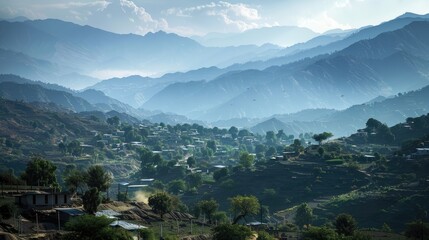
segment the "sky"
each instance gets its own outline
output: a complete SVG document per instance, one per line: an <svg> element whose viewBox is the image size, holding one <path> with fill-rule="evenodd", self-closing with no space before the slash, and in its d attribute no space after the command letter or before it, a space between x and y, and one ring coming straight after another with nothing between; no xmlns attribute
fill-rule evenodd
<svg viewBox="0 0 429 240"><path fill-rule="evenodd" d="M164 31L176 33L183 36L203 35L214 32L219 33L234 33L256 28L276 26L296 26L305 27L319 33L332 29L348 29L377 24L394 18L406 12L421 14L429 13L429 0L246 0L220 1L206 0L68 0L0 0L0 19L10 19L21 16L31 19L40 19L53 18L76 23L82 25L88 25L117 33L132 33L144 35L148 32Z"/></svg>

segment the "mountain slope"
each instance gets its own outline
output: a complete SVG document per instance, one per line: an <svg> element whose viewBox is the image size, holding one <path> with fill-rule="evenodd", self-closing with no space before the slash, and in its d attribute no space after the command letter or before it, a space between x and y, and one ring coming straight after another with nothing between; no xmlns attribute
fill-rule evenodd
<svg viewBox="0 0 429 240"><path fill-rule="evenodd" d="M82 98L76 97L69 93L61 91L46 89L38 85L23 84L19 84L10 82L2 82L0 85L0 97L11 100L18 100L26 102L37 102L54 103L66 109L76 112L96 110L96 108Z"/></svg>
<svg viewBox="0 0 429 240"><path fill-rule="evenodd" d="M397 96L380 101L376 101L364 104L356 105L341 111L337 111L321 117L317 119L301 119L296 121L286 122L278 120L279 116L275 116L275 122L271 119L260 123L250 129L256 133L263 133L267 131L278 130L283 129L286 133L297 134L307 132L319 132L328 131L333 132L335 136L346 136L351 134L364 127L366 122L370 118L374 118L390 126L404 121L409 117L415 117L429 113L429 85L419 90L398 94Z"/></svg>
<svg viewBox="0 0 429 240"><path fill-rule="evenodd" d="M203 111L226 101L249 88L250 86L258 83L263 74L262 72L254 70L249 70L241 72L230 72L219 77L212 81L207 82L203 81L180 83L175 83L168 86L153 96L150 100L143 104L143 107L152 110L161 110L167 112L174 112L180 114L188 114L197 111Z"/></svg>
<svg viewBox="0 0 429 240"><path fill-rule="evenodd" d="M376 26L365 27L361 29L356 31L349 36L343 39L329 43L329 44L318 46L308 49L304 49L301 51L289 53L288 52L283 56L274 58L264 61L255 62L251 62L244 64L243 68L251 68L263 69L272 66L276 66L285 64L302 59L316 56L322 54L327 54L335 52L343 49L359 41L364 40L371 39L383 33L400 29L409 24L415 21L429 21L429 15L407 14L409 15L404 15ZM282 51L288 51L286 49Z"/></svg>
<svg viewBox="0 0 429 240"><path fill-rule="evenodd" d="M79 98L83 99L93 106L90 110L94 109L105 112L112 111L116 111L122 113L126 113L131 115L140 119L146 115L143 110L138 110L128 105L110 97L106 96L103 92L91 89L83 91L77 91L66 88L55 84L51 84L38 81L33 81L28 79L22 78L18 76L9 74L0 74L0 83L5 82L10 82L19 84L23 84L36 85L40 86L44 89L54 90L67 93Z"/></svg>

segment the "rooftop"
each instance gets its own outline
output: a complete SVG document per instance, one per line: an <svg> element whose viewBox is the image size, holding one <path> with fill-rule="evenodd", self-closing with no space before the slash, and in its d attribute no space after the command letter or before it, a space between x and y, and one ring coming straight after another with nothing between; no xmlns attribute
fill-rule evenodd
<svg viewBox="0 0 429 240"><path fill-rule="evenodd" d="M120 220L118 220L111 223L110 226L115 227L121 227L127 230L135 230L147 228L147 227L140 225L135 224Z"/></svg>
<svg viewBox="0 0 429 240"><path fill-rule="evenodd" d="M107 210L102 210L95 213L95 215L99 217L100 216L105 216L109 218L113 218L121 215L121 214L115 211L109 209Z"/></svg>
<svg viewBox="0 0 429 240"><path fill-rule="evenodd" d="M56 211L65 213L71 216L78 216L86 214L82 211L82 210L74 208L55 208Z"/></svg>

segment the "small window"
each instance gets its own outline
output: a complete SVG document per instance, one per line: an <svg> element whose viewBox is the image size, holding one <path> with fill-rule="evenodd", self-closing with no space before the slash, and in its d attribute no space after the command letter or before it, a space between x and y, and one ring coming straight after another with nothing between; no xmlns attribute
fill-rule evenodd
<svg viewBox="0 0 429 240"><path fill-rule="evenodd" d="M48 195L45 195L45 204L48 204Z"/></svg>
<svg viewBox="0 0 429 240"><path fill-rule="evenodd" d="M36 205L36 195L31 196L33 197L33 205Z"/></svg>
<svg viewBox="0 0 429 240"><path fill-rule="evenodd" d="M65 204L69 203L67 201L67 194L64 194L64 204Z"/></svg>
<svg viewBox="0 0 429 240"><path fill-rule="evenodd" d="M58 204L58 196L59 195L55 194L55 204Z"/></svg>

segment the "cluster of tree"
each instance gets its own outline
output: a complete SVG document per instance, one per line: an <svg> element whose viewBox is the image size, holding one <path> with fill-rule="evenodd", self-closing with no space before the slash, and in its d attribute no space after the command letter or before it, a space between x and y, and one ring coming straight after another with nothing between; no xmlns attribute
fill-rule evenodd
<svg viewBox="0 0 429 240"><path fill-rule="evenodd" d="M74 140L68 143L68 144L64 142L60 142L58 145L59 150L64 154L69 154L76 157L81 155L82 153L82 149L81 144L78 140Z"/></svg>
<svg viewBox="0 0 429 240"><path fill-rule="evenodd" d="M46 160L39 156L34 156L27 164L25 171L20 177L25 181L27 185L33 186L35 183L38 186L52 187L58 189L59 187L56 176L56 172L57 168L50 160Z"/></svg>
<svg viewBox="0 0 429 240"><path fill-rule="evenodd" d="M166 214L176 210L179 211L186 212L188 211L187 206L183 204L177 196L171 195L169 193L161 191L158 191L151 195L148 199L148 204L152 209L154 211L159 214L162 219L165 214Z"/></svg>
<svg viewBox="0 0 429 240"><path fill-rule="evenodd" d="M94 165L89 167L86 171L79 170L75 168L69 169L64 175L64 181L68 191L75 193L83 193L83 197L84 207L87 212L92 213L96 212L98 206L101 202L101 192L106 192L112 183L113 178L112 174L106 172L102 166L98 165ZM59 190L59 185L57 181L56 174L57 167L50 161L39 157L33 157L31 161L27 163L27 167L21 177L25 180L28 185L31 185L35 183L39 186L48 186ZM86 189L86 192L82 192Z"/></svg>
<svg viewBox="0 0 429 240"><path fill-rule="evenodd" d="M97 206L102 202L101 192L107 192L107 199L109 199L108 190L113 180L113 177L111 173L105 171L103 167L99 165L94 165L89 167L86 171L82 171L74 168L70 170L66 173L64 178L66 186L70 192L83 193L82 200L83 200L84 208L88 213L93 213L97 211ZM83 192L85 188L87 191Z"/></svg>
<svg viewBox="0 0 429 240"><path fill-rule="evenodd" d="M322 133L313 135L313 139L319 143L319 145L321 145L323 141L324 141L332 137L333 135L332 133L328 132L324 132Z"/></svg>
<svg viewBox="0 0 429 240"><path fill-rule="evenodd" d="M101 192L107 192L107 199L109 199L108 190L113 179L113 177L111 173L105 171L103 167L99 165L94 165L83 171L75 168L69 169L63 176L65 185L70 193L78 193L83 194L82 198L85 210L89 213L93 213L97 211L97 207L102 202ZM36 182L38 186L46 186L55 189L60 189L59 185L57 181L56 173L57 167L50 161L38 156L36 156L29 161L25 170L21 177L28 185L32 185Z"/></svg>
<svg viewBox="0 0 429 240"><path fill-rule="evenodd" d="M65 224L65 229L71 232L62 236L62 240L132 240L133 238L129 232L124 229L120 228L113 228L108 226L115 220L104 217L97 217L93 215L83 215L72 219Z"/></svg>
<svg viewBox="0 0 429 240"><path fill-rule="evenodd" d="M2 185L24 185L24 180L21 179L16 176L13 169L9 169L6 171L1 171L0 174L0 182Z"/></svg>
<svg viewBox="0 0 429 240"><path fill-rule="evenodd" d="M395 136L395 142L397 143L401 143L408 140L422 138L428 135L429 135L429 114L428 114L413 118L410 117L406 119L406 122L402 124L398 124L392 127L391 126L391 131Z"/></svg>
<svg viewBox="0 0 429 240"><path fill-rule="evenodd" d="M395 138L395 137L388 126L373 118L369 118L366 124L366 128L364 130L368 135L368 142L371 143L386 144L390 144L394 142Z"/></svg>

